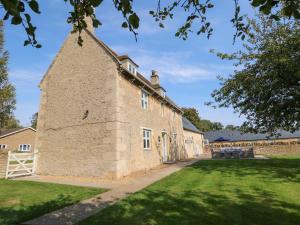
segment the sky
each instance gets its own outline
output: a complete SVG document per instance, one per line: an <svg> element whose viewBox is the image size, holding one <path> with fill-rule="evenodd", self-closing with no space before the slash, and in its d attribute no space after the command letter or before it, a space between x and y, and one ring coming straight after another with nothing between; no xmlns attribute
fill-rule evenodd
<svg viewBox="0 0 300 225"><path fill-rule="evenodd" d="M161 29L148 13L149 10L155 9L156 0L141 1L135 0L134 9L141 18L138 38L135 42L133 34L121 27L123 20L119 12L114 9L111 0L104 0L100 8L96 8L96 15L103 25L95 31L98 37L119 54L128 54L139 66L139 71L149 79L153 68L159 73L162 86L167 90L167 95L173 99L180 107L195 107L199 112L201 118L219 122L225 125L230 124L239 125L243 122L243 118L236 114L229 108L216 109L205 105L205 102L212 101L211 94L214 89L220 87L220 83L216 76L221 75L226 77L234 71L233 62L223 61L210 52L210 49L228 53L233 52L241 48L241 42L233 43L234 29L230 21L234 11L233 1L216 1L215 8L208 12L208 17L214 29L213 35L209 40L204 36L198 36L194 33L189 36L188 40L184 41L174 35L186 18L183 12L177 11L175 19L165 22L165 28ZM17 107L14 113L24 127L30 125L31 116L38 111L40 96L39 83L71 29L70 25L66 21L70 9L64 0L53 0L49 1L40 1L40 9L42 13L33 17L32 21L38 27L37 34L38 41L44 46L40 49L29 47L24 47L23 43L26 37L24 30L20 27L5 23L5 47L9 52L9 73L10 81L16 86ZM241 2L242 14L253 15L253 10L245 0Z"/></svg>

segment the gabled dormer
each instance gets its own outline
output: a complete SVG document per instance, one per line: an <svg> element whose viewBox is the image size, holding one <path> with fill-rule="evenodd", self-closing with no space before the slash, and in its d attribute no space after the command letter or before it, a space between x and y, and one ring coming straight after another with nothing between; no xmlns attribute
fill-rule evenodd
<svg viewBox="0 0 300 225"><path fill-rule="evenodd" d="M137 75L137 70L139 66L127 55L121 55L123 56L119 56L118 58L121 62L123 68L124 68L134 75Z"/></svg>

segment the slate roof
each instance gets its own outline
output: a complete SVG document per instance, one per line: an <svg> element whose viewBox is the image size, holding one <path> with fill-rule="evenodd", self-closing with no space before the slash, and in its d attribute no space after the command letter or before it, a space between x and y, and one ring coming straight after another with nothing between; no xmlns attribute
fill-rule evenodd
<svg viewBox="0 0 300 225"><path fill-rule="evenodd" d="M277 137L276 136L270 137L268 137L268 134L263 134L257 133L259 134L251 133L243 133L239 131L225 130L219 130L217 131L209 131L204 133L204 138L209 140L209 142L217 142L222 140L223 138L223 141L229 141L233 142L240 141L247 141L268 140L283 139L296 138L300 138L300 130L293 133L281 130L277 132L281 135Z"/></svg>
<svg viewBox="0 0 300 225"><path fill-rule="evenodd" d="M183 117L182 116L183 129L186 130L191 131L193 132L202 134L202 132L193 125L187 118Z"/></svg>

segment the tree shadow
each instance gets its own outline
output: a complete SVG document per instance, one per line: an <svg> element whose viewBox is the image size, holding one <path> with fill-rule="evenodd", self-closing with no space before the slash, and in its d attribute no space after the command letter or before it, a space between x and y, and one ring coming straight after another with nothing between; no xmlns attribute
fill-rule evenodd
<svg viewBox="0 0 300 225"><path fill-rule="evenodd" d="M200 172L204 172L207 174L218 172L222 173L222 176L239 176L243 177L248 176L252 176L254 175L261 178L266 178L270 179L270 177L276 179L283 181L292 182L300 182L300 158L274 158L276 159L262 160L204 160L189 166L189 168L192 168Z"/></svg>
<svg viewBox="0 0 300 225"><path fill-rule="evenodd" d="M147 190L128 198L124 201L105 209L98 214L78 224L79 225L174 225L294 225L299 223L300 219L299 210L300 212L300 205L292 204L278 200L271 193L261 192L257 190L255 193L245 193L238 189L233 199L225 195L214 194L204 191L186 191L178 195L174 195L169 192L161 191L151 191Z"/></svg>
<svg viewBox="0 0 300 225"><path fill-rule="evenodd" d="M220 172L222 176L229 177L248 176L260 180L259 183L264 183L264 179L270 183L274 182L279 183L283 181L292 185L298 185L294 182L299 182L300 166L300 159L273 159L271 160L213 160L201 161L188 167L187 169L168 178L163 183L159 182L152 186L125 199L110 207L104 209L99 213L79 223L78 225L193 225L294 225L299 224L300 218L300 203L286 199L269 189L267 185L261 186L255 186L256 182L250 187L236 183L228 188L220 187L224 191L217 190L216 183L205 190L204 186L193 185L194 179L190 179L191 183L187 185L183 176L193 176L197 180L194 182L200 182L194 173L209 174L216 172ZM186 170L191 170L193 173L186 173ZM208 177L213 179L213 175ZM238 182L238 178L233 180ZM182 181L183 185L179 185Z"/></svg>
<svg viewBox="0 0 300 225"><path fill-rule="evenodd" d="M58 195L58 197L52 200L45 202L43 202L29 206L22 205L22 204L15 207L1 207L0 210L0 224L3 225L16 225L26 221L58 209L76 203L69 195Z"/></svg>

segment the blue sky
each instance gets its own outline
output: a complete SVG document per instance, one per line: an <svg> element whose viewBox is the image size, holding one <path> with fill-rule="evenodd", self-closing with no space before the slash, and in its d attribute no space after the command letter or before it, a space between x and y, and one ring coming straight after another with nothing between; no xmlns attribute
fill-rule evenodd
<svg viewBox="0 0 300 225"><path fill-rule="evenodd" d="M216 7L207 15L214 28L213 36L208 40L204 36L200 37L193 33L186 42L174 36L176 29L184 22L184 13L178 12L176 19L166 22L165 29L161 29L148 14L148 10L155 9L155 0L147 1L137 1L134 7L141 18L138 40L136 43L132 34L121 28L122 18L112 5L110 0L105 0L101 8L97 9L96 14L104 25L95 31L97 36L119 54L129 54L136 63L140 66L139 71L149 78L152 69L158 70L162 84L166 89L168 95L180 106L197 108L202 118L221 122L225 125L230 124L240 125L243 120L230 109L214 109L203 104L211 99L210 94L214 89L219 87L219 81L215 78L219 75L228 76L234 69L231 62L223 61L208 51L212 49L224 52L231 52L240 48L241 43L232 44L234 31L230 22L234 8L233 1L217 1ZM38 27L37 36L44 48L36 49L29 47L23 47L23 42L25 38L25 34L21 27L13 26L7 23L5 27L6 47L10 54L9 67L10 80L15 85L17 94L17 108L14 114L24 126L29 125L32 114L38 111L40 94L38 85L45 72L58 51L71 28L65 21L68 15L68 7L63 0L53 0L49 1L40 1L42 14L33 17L33 21ZM242 1L242 12L253 15L253 9L248 5L248 1Z"/></svg>

